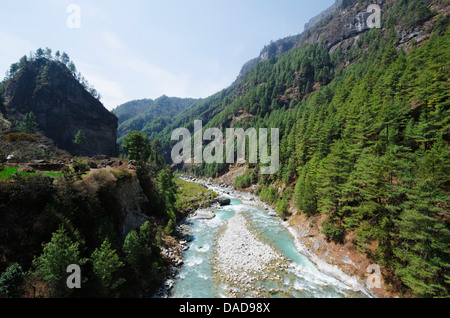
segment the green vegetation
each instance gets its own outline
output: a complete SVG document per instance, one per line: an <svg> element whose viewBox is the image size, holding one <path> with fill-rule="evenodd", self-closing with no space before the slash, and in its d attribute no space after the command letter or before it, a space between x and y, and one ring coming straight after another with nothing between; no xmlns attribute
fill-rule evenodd
<svg viewBox="0 0 450 318"><path fill-rule="evenodd" d="M157 103L131 104L135 115L129 117L116 110L122 124L122 155L137 162L136 176L147 200L142 209L145 215L159 220L154 224L148 223L120 238L123 213L120 207L120 186L133 178L128 172L101 172L84 178L75 177L67 169L59 182L40 174L31 174L24 178L10 167L0 172L0 179L9 179L12 173L18 178L0 183L0 247L3 253L0 263L0 292L8 296L19 292L16 287L24 269L44 280L54 295L69 296L61 287L63 278L58 271L69 261L77 262L86 269L86 283L93 287L80 292L94 291L106 296L148 296L161 281L164 265L159 252L163 235L171 234L180 218L214 199L215 194L196 184L177 179L163 161L161 148L167 158L174 143L170 139L173 130L184 126L192 132L194 119L203 119L205 129L215 127L276 128L280 130L280 170L275 175L258 175L259 167L250 164L247 173L235 179L236 188L247 188L257 183L256 195L275 208L280 217L288 219L292 205L308 217L321 217L323 232L327 239L339 243L352 243L358 251L365 253L397 283L401 283L402 291L417 297L448 297L450 258L449 196L450 172L449 128L450 94L448 80L450 53L450 30L447 17L437 15L429 30L433 34L420 45L400 46L400 30L409 30L435 16L423 0L386 2L384 9L385 24L383 29L373 29L359 35L357 42L347 49L340 47L331 52L319 43L306 45L259 63L230 87L204 100L175 104L168 98L161 99L161 104L174 106L166 113L158 114ZM52 51L39 49L34 57L25 57L11 66L6 80L10 80L25 67L30 59L50 59ZM227 171L227 164L203 164L190 167L193 174L214 177ZM28 135L10 134L2 142L33 143ZM76 77L76 68L65 53L55 56ZM22 130L32 134L36 127L30 114ZM49 79L43 62L40 80L43 86ZM87 172L85 164L74 162L78 173ZM370 3L366 1L347 0L344 5ZM19 257L16 252L19 248L23 254Z"/></svg>
<svg viewBox="0 0 450 318"><path fill-rule="evenodd" d="M4 167L3 170L0 166L0 180L6 180L11 179L18 176L25 176L23 177L30 176L34 176L39 174L42 175L49 176L55 178L59 177L63 175L62 173L52 172L33 173L27 172L20 172L18 167Z"/></svg>
<svg viewBox="0 0 450 318"><path fill-rule="evenodd" d="M25 292L40 297L128 297L151 296L159 287L169 264L163 259L160 252L164 236L172 234L176 224L186 213L176 206L178 190L173 173L163 165L144 161L138 161L136 173L123 169L95 171L86 176L89 168L88 162L80 158L72 158L72 168L67 167L57 174L19 172L18 168L2 167L0 174L0 248L2 255L0 263L0 297L22 297ZM130 205L138 204L142 214L152 220L127 233L123 234L124 218L124 209L132 209L123 202L123 192L135 195L136 185L141 187L142 202L136 203L130 199ZM74 263L81 267L83 288L70 290L66 285L67 276L66 267ZM16 262L23 271L22 277L18 268L10 268ZM32 291L29 286L35 286Z"/></svg>
<svg viewBox="0 0 450 318"><path fill-rule="evenodd" d="M150 141L149 137L138 131L134 131L127 135L124 139L123 143L123 147L127 156L129 160L147 161L150 156Z"/></svg>
<svg viewBox="0 0 450 318"><path fill-rule="evenodd" d="M35 53L31 52L29 56L23 56L18 62L11 65L2 83L3 84L14 79L17 74L29 67L39 67L39 84L44 85L48 84L50 79L49 74L49 66L51 61L59 63L65 66L67 70L84 88L88 92L96 99L100 100L101 96L95 89L77 70L75 64L65 52L61 53L58 50L53 58L52 54L52 50L49 48L44 49L38 48ZM38 61L41 63L32 63ZM1 106L0 111L1 113Z"/></svg>
<svg viewBox="0 0 450 318"><path fill-rule="evenodd" d="M119 119L118 138L119 143L122 143L124 137L133 131L139 131L149 136L151 140L157 139L156 135L164 129L167 125L171 124L176 116L196 104L200 100L186 98L186 99L163 96L155 100L147 99L129 102L114 109L113 112Z"/></svg>
<svg viewBox="0 0 450 318"><path fill-rule="evenodd" d="M98 281L100 287L98 292L101 297L116 296L114 294L118 287L122 285L126 280L118 275L125 264L121 261L117 251L113 249L108 239L105 239L101 246L94 251L91 255L91 260L94 274Z"/></svg>
<svg viewBox="0 0 450 318"><path fill-rule="evenodd" d="M50 284L51 296L62 297L68 297L73 296L74 290L68 289L66 284L67 276L67 269L69 265L74 264L81 266L85 264L87 260L80 258L80 243L72 241L68 234L62 226L52 235L51 241L43 245L43 253L33 261L33 266L36 270L36 275L41 275L46 282Z"/></svg>
<svg viewBox="0 0 450 318"><path fill-rule="evenodd" d="M198 183L185 181L179 178L178 177L175 181L178 191L177 197L178 199L175 207L179 214L185 216L199 209L208 207L212 204L214 200L218 195L212 191L207 189L199 184Z"/></svg>
<svg viewBox="0 0 450 318"><path fill-rule="evenodd" d="M164 163L164 159L162 157L159 152L160 144L158 140L151 142L149 137L143 133L139 131L131 131L123 140L122 149L124 157L125 156L130 160L134 160L146 162L153 162L158 165L162 165Z"/></svg>
<svg viewBox="0 0 450 318"><path fill-rule="evenodd" d="M30 134L35 134L38 130L38 126L39 128L35 114L32 111L24 116L22 122L19 124L18 129L20 132Z"/></svg>
<svg viewBox="0 0 450 318"><path fill-rule="evenodd" d="M239 189L244 189L248 188L254 184L257 183L258 179L258 169L255 169L251 170L247 170L245 174L240 176L236 177L235 181L234 186Z"/></svg>
<svg viewBox="0 0 450 318"><path fill-rule="evenodd" d="M78 145L83 145L88 143L88 141L83 131L81 130L79 130L77 134L76 133L75 138L73 142Z"/></svg>
<svg viewBox="0 0 450 318"><path fill-rule="evenodd" d="M18 263L14 263L5 270L0 276L0 294L3 294L11 298L15 298L20 297L23 293L23 285L25 274L22 269L22 268Z"/></svg>
<svg viewBox="0 0 450 318"><path fill-rule="evenodd" d="M330 217L323 225L324 233L331 241L344 242L347 233L356 232L355 245L397 276L418 297L448 296L449 236L447 211L450 198L448 194L450 153L448 149L449 107L449 91L445 87L448 78L449 44L450 37L448 29L445 37L434 36L420 48L415 48L408 54L395 50L391 43L384 43L378 50L362 53L358 62L346 69L339 70L332 82L286 111L280 112L275 110L265 118L254 122L254 126L278 126L283 130L280 152L283 167L278 174L262 180L261 198L278 206L281 199L271 184L295 185L295 203L306 215L325 214ZM361 36L360 45L381 41L375 31ZM367 248L375 241L379 247L374 251ZM295 163L294 178L289 164L293 159Z"/></svg>
<svg viewBox="0 0 450 318"><path fill-rule="evenodd" d="M147 292L158 287L162 280L161 271L162 262L159 248L154 243L154 235L148 222L147 222L137 231L131 231L125 239L123 247L125 258L129 272L127 283L137 287L140 294L147 297L152 295Z"/></svg>

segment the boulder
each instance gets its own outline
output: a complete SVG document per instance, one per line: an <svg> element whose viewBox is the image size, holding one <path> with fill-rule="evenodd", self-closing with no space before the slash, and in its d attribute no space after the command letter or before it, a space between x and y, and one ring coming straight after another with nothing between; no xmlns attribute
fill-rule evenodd
<svg viewBox="0 0 450 318"><path fill-rule="evenodd" d="M215 218L215 214L212 211L208 210L199 210L195 212L195 214L189 217L189 220L209 220Z"/></svg>
<svg viewBox="0 0 450 318"><path fill-rule="evenodd" d="M216 202L217 202L222 206L230 205L231 203L231 199L229 197L225 196L220 196L216 198Z"/></svg>

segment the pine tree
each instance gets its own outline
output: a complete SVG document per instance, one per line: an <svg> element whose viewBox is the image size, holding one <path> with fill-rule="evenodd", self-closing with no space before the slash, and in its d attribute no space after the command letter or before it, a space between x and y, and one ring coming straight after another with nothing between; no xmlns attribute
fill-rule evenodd
<svg viewBox="0 0 450 318"><path fill-rule="evenodd" d="M398 222L400 243L394 250L395 256L400 260L396 267L396 272L405 284L412 289L417 296L424 297L435 297L447 295L450 281L448 273L450 266L450 230L439 220L445 213L444 208L440 207L440 202L450 201L450 196L446 194L432 182L424 181L408 194L408 199L403 205L403 211Z"/></svg>
<svg viewBox="0 0 450 318"><path fill-rule="evenodd" d="M297 206L308 216L309 216L317 212L318 201L317 188L317 167L319 162L318 155L315 155L300 171L298 180L296 185L295 192L295 198Z"/></svg>
<svg viewBox="0 0 450 318"><path fill-rule="evenodd" d="M174 205L176 201L176 186L173 180L173 173L163 168L158 175L157 180L157 188L159 192L161 198L163 202L162 206L164 207L164 210L169 219L176 222L176 217L174 212Z"/></svg>
<svg viewBox="0 0 450 318"><path fill-rule="evenodd" d="M66 52L63 52L61 55L61 62L66 66L68 66L70 61L70 59Z"/></svg>
<svg viewBox="0 0 450 318"><path fill-rule="evenodd" d="M23 284L25 276L25 274L22 268L18 263L14 263L5 270L5 272L1 273L0 278L0 295L4 295L11 298L19 298L23 296L24 292Z"/></svg>
<svg viewBox="0 0 450 318"><path fill-rule="evenodd" d="M103 297L114 296L118 296L113 293L117 288L125 282L124 278L118 277L120 270L124 267L124 263L120 260L118 255L116 251L112 249L111 244L108 239L105 239L100 248L97 248L92 254L90 259L92 263L94 273L96 277L99 282L99 296Z"/></svg>
<svg viewBox="0 0 450 318"><path fill-rule="evenodd" d="M160 251L152 242L153 235L152 235L150 223L148 221L140 227L139 231L131 231L126 237L123 246L123 251L125 255L127 264L127 269L129 267L127 283L131 285L130 288L137 288L142 295L147 295L161 278L159 271L160 269Z"/></svg>
<svg viewBox="0 0 450 318"><path fill-rule="evenodd" d="M38 130L39 125L38 127L37 119L34 113L30 112L24 116L22 122L19 124L18 129L19 131L30 134L35 134Z"/></svg>
<svg viewBox="0 0 450 318"><path fill-rule="evenodd" d="M88 141L83 131L81 130L79 130L77 134L76 133L75 138L73 142L78 145L83 145L88 144Z"/></svg>
<svg viewBox="0 0 450 318"><path fill-rule="evenodd" d="M45 57L45 53L43 49L42 48L38 48L35 55L36 57L36 59L40 59Z"/></svg>
<svg viewBox="0 0 450 318"><path fill-rule="evenodd" d="M144 161L148 161L150 154L151 147L150 142L148 136L144 135L141 131L133 131L124 138L123 143L123 147L128 157L128 159L133 160Z"/></svg>
<svg viewBox="0 0 450 318"><path fill-rule="evenodd" d="M49 283L52 289L53 296L60 297L70 296L73 291L67 288L66 281L68 277L67 270L68 266L74 264L81 266L85 264L87 260L80 258L80 244L77 242L73 242L64 228L60 227L52 236L51 241L43 245L43 253L37 258L33 262L36 274L40 275L45 281Z"/></svg>
<svg viewBox="0 0 450 318"><path fill-rule="evenodd" d="M322 214L335 214L339 215L343 200L343 189L352 169L352 164L349 159L349 155L348 148L344 141L338 140L331 148L330 154L319 165L317 177L318 206L319 210Z"/></svg>

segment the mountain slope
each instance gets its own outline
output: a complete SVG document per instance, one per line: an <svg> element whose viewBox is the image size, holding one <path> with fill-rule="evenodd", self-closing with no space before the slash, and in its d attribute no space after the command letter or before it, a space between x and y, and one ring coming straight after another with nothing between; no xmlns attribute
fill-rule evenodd
<svg viewBox="0 0 450 318"><path fill-rule="evenodd" d="M201 100L197 99L181 98L174 98L163 96L155 100L148 99L132 101L120 106L113 110L113 112L119 119L118 138L120 143L122 138L132 131L136 130L141 131L151 136L158 133L166 126L171 123L176 116L185 110L191 107Z"/></svg>

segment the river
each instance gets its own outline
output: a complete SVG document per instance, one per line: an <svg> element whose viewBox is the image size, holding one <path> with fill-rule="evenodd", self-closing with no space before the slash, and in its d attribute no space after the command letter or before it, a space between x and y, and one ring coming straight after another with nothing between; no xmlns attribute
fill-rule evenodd
<svg viewBox="0 0 450 318"><path fill-rule="evenodd" d="M338 280L321 272L309 259L297 250L294 237L280 219L255 202L254 199L246 200L231 193L231 205L216 209L214 219L201 219L187 220L185 225L191 238L188 249L184 255L184 264L177 274L170 297L175 298L227 298L231 297L246 298L362 298L367 296ZM223 188L211 188L218 193L223 193Z"/></svg>

